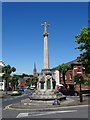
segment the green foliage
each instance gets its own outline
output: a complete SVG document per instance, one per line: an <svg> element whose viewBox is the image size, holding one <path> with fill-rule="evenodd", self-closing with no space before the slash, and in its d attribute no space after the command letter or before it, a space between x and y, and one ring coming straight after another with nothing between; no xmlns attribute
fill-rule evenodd
<svg viewBox="0 0 90 120"><path fill-rule="evenodd" d="M12 67L9 65L2 67L2 72L6 74L10 75L11 73L16 71L16 68Z"/></svg>
<svg viewBox="0 0 90 120"><path fill-rule="evenodd" d="M9 65L2 67L2 73L4 73L2 77L4 79L8 79L9 78L11 73L16 71L16 68L12 67Z"/></svg>
<svg viewBox="0 0 90 120"><path fill-rule="evenodd" d="M81 76L75 75L74 78L74 82L75 80L76 84L80 83L80 79L81 80L81 84L84 84L85 83L85 79Z"/></svg>
<svg viewBox="0 0 90 120"><path fill-rule="evenodd" d="M82 62L82 64L85 68L85 72L90 74L90 26L86 27L84 27L80 32L80 34L76 35L76 37L74 38L76 38L75 42L79 44L79 46L75 48L78 49L83 53L79 55L81 56L78 57L78 61L81 62Z"/></svg>
<svg viewBox="0 0 90 120"><path fill-rule="evenodd" d="M71 67L70 64L64 64L64 63L60 65L55 68L60 71L61 72L62 72L66 73L70 68Z"/></svg>
<svg viewBox="0 0 90 120"><path fill-rule="evenodd" d="M85 85L86 85L90 86L90 79L85 79Z"/></svg>
<svg viewBox="0 0 90 120"><path fill-rule="evenodd" d="M12 89L13 87L15 91L15 86L19 85L18 84L18 82L19 76L15 74L11 77L10 81L12 86Z"/></svg>
<svg viewBox="0 0 90 120"><path fill-rule="evenodd" d="M9 65L2 67L2 72L3 74L2 79L6 80L6 88L8 91L9 87L9 83L11 75L11 73L16 71L16 68L14 67L12 67Z"/></svg>
<svg viewBox="0 0 90 120"><path fill-rule="evenodd" d="M25 86L31 86L31 80L29 79L27 80L26 81Z"/></svg>
<svg viewBox="0 0 90 120"><path fill-rule="evenodd" d="M23 77L29 77L29 75L24 73L21 75L23 79Z"/></svg>
<svg viewBox="0 0 90 120"><path fill-rule="evenodd" d="M31 83L33 83L31 84L37 86L38 78L39 77L34 77Z"/></svg>
<svg viewBox="0 0 90 120"><path fill-rule="evenodd" d="M31 86L31 83L30 82L26 82L25 85L26 86Z"/></svg>
<svg viewBox="0 0 90 120"><path fill-rule="evenodd" d="M86 85L90 86L90 81L89 79L86 83Z"/></svg>

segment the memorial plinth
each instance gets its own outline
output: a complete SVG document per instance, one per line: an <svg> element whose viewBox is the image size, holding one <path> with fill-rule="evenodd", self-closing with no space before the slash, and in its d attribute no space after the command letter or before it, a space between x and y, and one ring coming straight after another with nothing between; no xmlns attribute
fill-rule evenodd
<svg viewBox="0 0 90 120"><path fill-rule="evenodd" d="M62 100L66 100L66 96L61 94L62 93L56 93L49 91L43 91L45 92L39 91L35 91L37 92L33 93L33 95L29 97L31 101L32 100L35 101L39 101L43 102L41 101L46 102L44 101L51 102L53 104L55 100L62 101Z"/></svg>

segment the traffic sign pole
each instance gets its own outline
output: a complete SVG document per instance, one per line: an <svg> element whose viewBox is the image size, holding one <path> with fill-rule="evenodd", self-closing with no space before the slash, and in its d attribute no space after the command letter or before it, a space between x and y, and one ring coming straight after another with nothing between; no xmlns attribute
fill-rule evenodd
<svg viewBox="0 0 90 120"><path fill-rule="evenodd" d="M79 79L80 87L80 102L83 102L82 96L81 85L81 79ZM79 68L77 71L77 75L80 76L82 76L82 72Z"/></svg>

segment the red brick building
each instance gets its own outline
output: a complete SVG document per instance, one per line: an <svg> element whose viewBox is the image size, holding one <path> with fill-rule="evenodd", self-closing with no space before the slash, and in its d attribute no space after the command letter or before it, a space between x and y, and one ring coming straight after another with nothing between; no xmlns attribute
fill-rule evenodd
<svg viewBox="0 0 90 120"><path fill-rule="evenodd" d="M78 84L76 86L75 80L74 82L74 77L77 73L78 70L81 70L82 72L82 76L85 78L87 78L87 75L85 75L85 68L81 66L82 64L81 63L76 61L77 60L74 60L68 63L71 64L71 69L66 72L65 79L66 84L67 88L70 88L68 89L72 90L76 89L76 91L79 91L79 87L80 88ZM60 73L60 83L63 84L64 84L63 80L62 73ZM82 85L82 89L88 89L88 86Z"/></svg>

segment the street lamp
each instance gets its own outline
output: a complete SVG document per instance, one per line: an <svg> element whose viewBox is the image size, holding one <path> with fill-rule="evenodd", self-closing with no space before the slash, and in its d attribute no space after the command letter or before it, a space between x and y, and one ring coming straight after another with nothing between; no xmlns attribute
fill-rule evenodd
<svg viewBox="0 0 90 120"><path fill-rule="evenodd" d="M80 88L80 102L83 102L82 96L81 85L81 78L79 78ZM78 69L77 72L77 74L79 77L82 76L82 72L81 69Z"/></svg>

